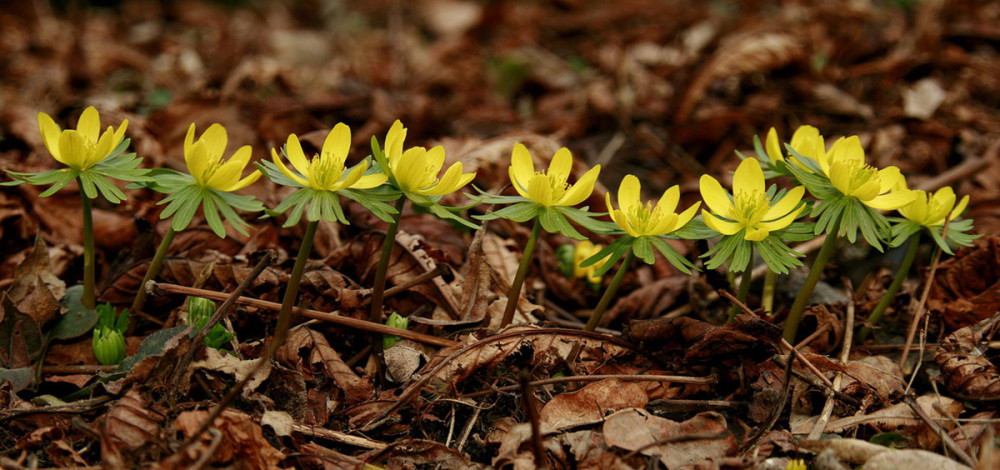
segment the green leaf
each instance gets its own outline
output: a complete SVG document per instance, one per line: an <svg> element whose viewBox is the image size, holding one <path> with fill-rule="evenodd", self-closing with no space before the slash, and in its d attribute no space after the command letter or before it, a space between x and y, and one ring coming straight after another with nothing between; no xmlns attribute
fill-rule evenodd
<svg viewBox="0 0 1000 470"><path fill-rule="evenodd" d="M606 258L608 259L595 271L595 275L602 276L610 270L631 248L634 238L628 235L624 235L582 262L580 267L588 267L597 263Z"/></svg>
<svg viewBox="0 0 1000 470"><path fill-rule="evenodd" d="M65 295L60 301L62 307L66 309L66 313L61 316L51 331L52 338L61 340L75 338L85 334L91 331L98 320L98 313L94 310L85 307L82 303L83 286L79 285L75 285L66 289Z"/></svg>
<svg viewBox="0 0 1000 470"><path fill-rule="evenodd" d="M649 239L652 244L664 257L668 261L677 269L686 274L691 274L691 268L695 268L693 264L682 256L664 239L656 237L649 237Z"/></svg>
<svg viewBox="0 0 1000 470"><path fill-rule="evenodd" d="M338 193L360 204L382 221L389 223L393 223L393 216L397 212L392 205L385 203L385 201L394 201L402 195L398 192L387 193L385 192L375 192L371 190L341 189ZM378 188L385 188L381 186Z"/></svg>
<svg viewBox="0 0 1000 470"><path fill-rule="evenodd" d="M467 228L474 230L478 230L480 226L469 221L454 212L458 208L452 208L435 203L430 205L426 206L433 214L442 219L455 222Z"/></svg>
<svg viewBox="0 0 1000 470"><path fill-rule="evenodd" d="M543 228L550 233L559 233L570 238L578 240L583 240L587 239L571 226L562 213L552 208L539 209L539 220Z"/></svg>
<svg viewBox="0 0 1000 470"><path fill-rule="evenodd" d="M651 265L655 263L655 255L649 237L635 237L633 241L631 248L636 257L637 257L646 263Z"/></svg>
<svg viewBox="0 0 1000 470"><path fill-rule="evenodd" d="M526 222L535 218L543 208L536 203L530 202L518 203L505 207L482 216L475 216L473 217L482 220L491 220L499 218L505 219L520 223Z"/></svg>
<svg viewBox="0 0 1000 470"><path fill-rule="evenodd" d="M623 232L617 225L611 222L596 220L595 217L607 216L607 213L597 213L577 208L561 206L557 208L562 214L572 221L591 232L597 234L619 234Z"/></svg>
<svg viewBox="0 0 1000 470"><path fill-rule="evenodd" d="M683 227L669 234L670 238L674 238L692 240L697 240L713 238L721 235L710 228L704 223L702 215L698 214L693 218Z"/></svg>

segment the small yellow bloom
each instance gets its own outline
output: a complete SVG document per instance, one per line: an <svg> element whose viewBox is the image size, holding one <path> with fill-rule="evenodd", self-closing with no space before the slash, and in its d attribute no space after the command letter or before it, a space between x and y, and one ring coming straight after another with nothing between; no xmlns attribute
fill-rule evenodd
<svg viewBox="0 0 1000 470"><path fill-rule="evenodd" d="M574 185L567 182L572 169L572 155L568 149L562 148L555 153L547 170L535 171L532 156L525 146L520 143L516 143L513 150L509 175L515 189L520 195L533 201L545 207L564 206L574 206L586 200L591 194L600 171L600 164L589 170Z"/></svg>
<svg viewBox="0 0 1000 470"><path fill-rule="evenodd" d="M807 125L803 125L796 130L789 145L800 154L813 159L818 162L826 159L825 150L825 143L817 128ZM786 161L785 155L786 153L781 146L775 129L772 127L767 134L765 147L767 154L772 161ZM793 159L798 166L807 171L813 172L796 159Z"/></svg>
<svg viewBox="0 0 1000 470"><path fill-rule="evenodd" d="M589 283L598 284L602 281L602 276L596 275L596 271L606 262L610 255L598 262L586 267L580 267L583 262L603 249L604 245L598 244L594 244L588 240L583 240L578 243L574 249L573 270L573 274L574 278L586 278Z"/></svg>
<svg viewBox="0 0 1000 470"><path fill-rule="evenodd" d="M359 189L368 189L381 185L388 178L383 174L364 175L369 166L367 161L354 167L348 174L344 175L346 159L351 146L351 135L349 127L339 122L330 132L324 142L321 152L310 159L306 157L296 134L289 135L285 148L287 157L298 174L290 170L283 162L276 150L272 149L272 158L279 170L287 177L306 187L333 192L344 188Z"/></svg>
<svg viewBox="0 0 1000 470"><path fill-rule="evenodd" d="M194 139L195 129L195 124L191 124L185 138L184 145L185 160L190 174L194 177L200 187L228 192L241 189L256 181L262 174L256 170L244 178L240 178L251 157L252 150L250 146L246 145L238 149L227 161L223 161L223 157L228 141L227 132L221 124L213 124L196 140Z"/></svg>
<svg viewBox="0 0 1000 470"><path fill-rule="evenodd" d="M643 205L640 199L641 187L638 178L633 175L626 175L619 186L618 195L618 201L619 209L613 209L610 194L606 194L606 201L612 221L632 237L659 236L671 233L685 226L694 216L697 212L700 202L694 204L680 214L675 213L680 197L678 185L668 188L654 206L651 201Z"/></svg>
<svg viewBox="0 0 1000 470"><path fill-rule="evenodd" d="M864 151L857 135L839 139L831 148L825 159L820 161L820 166L835 188L845 195L855 197L864 204L877 210L895 210L910 204L918 195L906 187L905 179L897 167L891 166L880 170L866 164Z"/></svg>
<svg viewBox="0 0 1000 470"><path fill-rule="evenodd" d="M899 208L899 213L914 223L927 227L936 227L944 224L946 219L950 221L959 216L965 209L969 201L969 195L964 196L956 205L956 195L951 187L945 187L940 189L932 195L922 190L913 190L918 195L910 204Z"/></svg>
<svg viewBox="0 0 1000 470"><path fill-rule="evenodd" d="M783 198L775 204L767 197L763 172L757 159L748 158L741 163L735 173L733 183L734 198L730 199L729 195L716 179L708 175L702 175L700 182L700 192L711 213L703 209L702 214L707 226L724 235L733 235L744 229L744 239L751 241L760 241L765 239L770 232L782 229L790 225L805 207L798 207L806 188L798 186L787 192Z"/></svg>
<svg viewBox="0 0 1000 470"><path fill-rule="evenodd" d="M386 138L386 157L389 162L390 169L397 182L399 189L405 192L419 194L427 196L439 196L451 193L470 183L475 178L475 173L463 173L463 166L461 162L456 162L448 168L442 177L438 180L438 175L442 169L445 158L445 150L439 145L428 150L422 147L414 147L403 151L403 142L407 131L398 119L391 127Z"/></svg>
<svg viewBox="0 0 1000 470"><path fill-rule="evenodd" d="M116 131L111 125L101 134L100 129L100 120L98 111L93 107L88 107L82 112L76 130L70 129L62 130L49 115L39 112L38 121L41 134L46 147L55 159L73 169L81 171L86 170L109 156L122 140L129 121L125 119Z"/></svg>

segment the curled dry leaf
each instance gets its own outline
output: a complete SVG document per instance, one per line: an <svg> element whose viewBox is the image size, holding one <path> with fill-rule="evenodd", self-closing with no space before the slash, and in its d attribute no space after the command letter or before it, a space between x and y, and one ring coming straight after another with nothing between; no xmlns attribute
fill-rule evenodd
<svg viewBox="0 0 1000 470"><path fill-rule="evenodd" d="M717 462L728 456L735 455L738 449L736 438L728 432L726 418L715 412L700 413L689 419L680 423L653 415L642 409L627 409L612 414L604 422L603 431L608 445L649 456L658 457L661 463L668 469L676 469L713 461Z"/></svg>
<svg viewBox="0 0 1000 470"><path fill-rule="evenodd" d="M976 240L973 247L962 249L952 258L939 265L932 284L927 304L929 310L938 314L950 328L957 329L976 323L993 315L1000 307L1000 236L988 236Z"/></svg>
<svg viewBox="0 0 1000 470"><path fill-rule="evenodd" d="M248 415L228 408L216 418L210 430L215 428L220 434L220 443L212 448L212 434L207 432L201 434L196 444L188 448L187 452L175 455L160 464L165 468L187 468L210 451L208 464L223 465L232 465L247 468L279 468L278 464L286 457L283 453L273 447L264 437L261 427ZM183 433L186 438L190 438L194 433L209 416L209 409L180 412L174 423L175 428Z"/></svg>
<svg viewBox="0 0 1000 470"><path fill-rule="evenodd" d="M841 392L860 399L865 409L880 403L888 403L890 397L903 392L906 385L902 371L897 362L885 356L871 356L848 362L844 369L845 379L841 385Z"/></svg>
<svg viewBox="0 0 1000 470"><path fill-rule="evenodd" d="M297 328L290 331L287 340L278 350L277 355L280 360L297 368L307 377L311 377L317 373L321 373L336 382L338 388L342 390L348 403L357 403L370 400L372 396L373 390L371 383L366 379L358 376L341 358L329 343L324 335L307 328Z"/></svg>
<svg viewBox="0 0 1000 470"><path fill-rule="evenodd" d="M821 304L811 304L803 314L801 325L802 330L812 332L816 335L806 346L807 350L818 353L829 353L841 347L843 332L843 306L839 304Z"/></svg>
<svg viewBox="0 0 1000 470"><path fill-rule="evenodd" d="M649 400L641 386L631 382L624 382L614 379L609 379L587 385L577 391L558 394L541 409L540 416L540 424L552 430L561 430L603 422L608 413L628 408L645 408Z"/></svg>
<svg viewBox="0 0 1000 470"><path fill-rule="evenodd" d="M976 328L969 326L963 327L946 337L935 353L934 359L940 368L947 388L955 395L963 399L979 401L992 401L1000 399L1000 372L997 367L983 351L980 344L983 339L983 331L994 322L988 320Z"/></svg>
<svg viewBox="0 0 1000 470"><path fill-rule="evenodd" d="M48 247L42 236L37 234L33 251L14 269L14 285L6 292L10 299L16 306L19 311L31 317L35 324L41 327L58 316L60 309L59 300L65 295L66 287L65 282L51 272Z"/></svg>
<svg viewBox="0 0 1000 470"><path fill-rule="evenodd" d="M243 380L249 373L254 373L253 377L248 381L242 392L243 396L247 397L263 383L269 377L272 367L270 361L266 361L264 365L258 368L259 359L241 360L232 355L223 353L214 348L205 348L206 359L191 363L192 369L201 369L231 374L236 382Z"/></svg>
<svg viewBox="0 0 1000 470"><path fill-rule="evenodd" d="M105 418L103 431L108 440L107 444L120 450L124 449L126 454L130 451L150 442L160 440L162 431L161 425L165 417L159 412L150 409L149 405L137 391L133 389L128 392L112 406Z"/></svg>
<svg viewBox="0 0 1000 470"><path fill-rule="evenodd" d="M823 431L827 433L839 433L863 425L870 426L883 431L895 431L913 438L917 448L932 449L939 445L940 439L912 409L906 403L898 403L887 408L861 416L852 416L831 420ZM916 402L924 411L927 415L936 420L947 430L954 426L946 419L952 419L960 415L964 408L961 402L942 396L925 395L916 398ZM808 423L803 428L793 429L792 433L808 433L813 423Z"/></svg>

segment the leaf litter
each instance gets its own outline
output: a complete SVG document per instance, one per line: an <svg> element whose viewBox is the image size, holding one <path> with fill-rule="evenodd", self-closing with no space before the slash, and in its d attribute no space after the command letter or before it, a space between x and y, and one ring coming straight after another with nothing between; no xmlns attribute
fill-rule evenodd
<svg viewBox="0 0 1000 470"><path fill-rule="evenodd" d="M183 168L179 141L189 123L223 122L235 145L252 144L257 158L293 132L317 148L331 123L349 121L359 136L383 133L397 117L409 123L411 140L445 145L449 161L462 161L484 191L502 191L512 142L523 142L538 159L567 144L587 164L607 167L587 205L603 211L605 186L627 173L640 174L652 194L679 183L682 202L697 199L697 177L735 169L733 155L772 125L784 136L804 122L838 133L859 133L878 165L897 165L917 185L949 185L972 197L969 212L983 238L939 265L930 283L921 368L898 363L901 338L915 312L915 290L903 288L874 341L855 345L841 364L847 309L833 301L815 304L806 316L801 352L789 357L773 319L740 315L733 325L719 326L728 304L714 296L713 272L686 278L659 264L631 271L603 326L619 338L552 326L579 325L597 298L582 281L560 278L555 249L567 239L545 238L518 305L520 325L495 333L527 229L501 220L470 233L424 214L406 211L389 273L389 285L405 285L388 304L449 347L407 340L393 348L391 384L379 391L365 365L369 334L360 329L313 318L294 328L275 362L198 436L193 436L235 381L249 372L273 331L274 310L248 304L231 317L237 344L230 355L205 347L178 384L169 382L178 359L192 347L180 296L154 295L147 309L163 324L139 321L127 335L132 367L114 372L98 366L86 340L43 337L55 327L69 331L89 321L58 301L79 278L82 255L78 196L71 191L40 199L31 187L4 188L0 196L0 283L6 291L0 303L0 440L5 468L64 467L361 468L365 463L388 468L537 468L532 426L522 406L518 374L528 373L528 392L539 405L543 465L555 468L750 468L777 459L834 460L867 468L959 468L996 463L997 415L996 292L1000 187L997 35L1000 13L992 2L666 3L649 0L482 3L466 0L399 3L135 1L67 5L63 2L16 2L0 15L4 107L0 112L0 161L5 170L50 170L35 120L38 110L67 118L89 103L129 122L133 146L150 167ZM304 227L281 228L275 219L259 220L248 238L231 231L219 240L197 216L192 228L177 235L159 282L232 293L266 249L278 252L278 262L254 280L245 296L278 301ZM352 226L322 225L298 305L362 321L384 225L352 203L345 205ZM164 232L154 194L126 189L129 199L119 207L95 207L102 301L127 305L139 287L156 235ZM890 280L874 275L892 259L858 246L835 257L832 273L875 284L858 297L858 312L870 311ZM285 196L264 183L249 190L271 208ZM777 291L794 294L803 272L779 279ZM584 346L579 362L567 365L563 358L577 341ZM843 300L847 285L832 275L824 281ZM832 416L821 422L819 408L833 394ZM822 441L798 441L822 423ZM902 451L871 443L890 434ZM836 394L824 385L840 373ZM756 446L743 446L756 431L762 431ZM696 252L691 244L677 243L680 253Z"/></svg>

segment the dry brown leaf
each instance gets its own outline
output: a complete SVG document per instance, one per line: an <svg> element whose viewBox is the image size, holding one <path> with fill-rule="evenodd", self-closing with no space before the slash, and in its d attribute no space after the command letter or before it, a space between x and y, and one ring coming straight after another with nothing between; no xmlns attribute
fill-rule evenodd
<svg viewBox="0 0 1000 470"><path fill-rule="evenodd" d="M649 400L641 386L631 382L624 382L614 379L609 379L587 385L577 391L561 393L545 404L540 413L540 423L550 429L557 431L584 425L594 424L602 422L608 413L628 408L644 408Z"/></svg>
<svg viewBox="0 0 1000 470"><path fill-rule="evenodd" d="M966 326L947 336L935 353L934 359L940 368L947 388L958 397L969 400L992 402L1000 398L1000 372L995 364L982 351L980 343L983 339L983 326L988 326L991 321L985 320L986 325Z"/></svg>
<svg viewBox="0 0 1000 470"><path fill-rule="evenodd" d="M111 407L105 419L103 430L110 444L121 450L123 448L127 451L133 450L150 442L162 439L162 429L161 424L165 417L160 413L149 408L149 403L134 389L129 391Z"/></svg>
<svg viewBox="0 0 1000 470"><path fill-rule="evenodd" d="M60 308L59 300L65 295L66 287L65 282L52 273L47 245L39 233L36 237L33 251L14 270L14 283L7 293L19 311L28 315L41 327L58 316Z"/></svg>
<svg viewBox="0 0 1000 470"><path fill-rule="evenodd" d="M917 445L921 448L927 449L935 447L939 441L938 437L929 429L921 418L905 403L898 403L887 408L861 416L854 416L831 420L823 430L828 433L839 433L863 425L872 426L881 430L894 430L903 434L913 436ZM961 402L942 396L925 395L916 398L916 402L931 419L948 418L954 418L960 415L964 408ZM793 429L793 433L805 433L810 429ZM939 421L947 429L953 427L950 423ZM812 427L810 422L806 427Z"/></svg>
<svg viewBox="0 0 1000 470"><path fill-rule="evenodd" d="M248 415L228 408L216 418L211 428L221 432L221 443L211 453L207 463L218 465L235 465L242 468L278 468L278 464L286 457L283 453L273 447L264 437L261 427ZM213 438L210 433L204 433L197 439L197 445L189 447L186 453L176 455L169 460L161 463L164 468L184 468L203 456L208 450ZM187 439L193 434L209 416L209 410L183 411L176 419L174 425Z"/></svg>
<svg viewBox="0 0 1000 470"><path fill-rule="evenodd" d="M357 403L370 400L373 392L372 385L367 378L359 377L341 358L322 334L307 328L297 328L290 331L285 343L279 348L277 355L280 360L302 371L308 377L317 372L321 373L333 380L343 392L348 403ZM307 355L303 357L303 350L307 350Z"/></svg>
<svg viewBox="0 0 1000 470"><path fill-rule="evenodd" d="M258 368L259 359L242 360L213 348L205 348L205 359L191 363L191 369L196 370L200 369L219 372L232 375L235 382L241 381L250 374L254 374L244 387L242 394L246 398L263 383L269 376L272 368L270 361L265 361L264 365Z"/></svg>
<svg viewBox="0 0 1000 470"><path fill-rule="evenodd" d="M653 415L643 409L626 409L608 416L603 425L603 431L608 445L658 458L667 469L677 469L710 461L718 462L728 456L735 455L738 449L736 438L728 432L726 420L721 414L713 412L704 412L680 423ZM694 435L702 436L687 440L683 437ZM722 437L707 437L721 433Z"/></svg>
<svg viewBox="0 0 1000 470"><path fill-rule="evenodd" d="M955 257L943 262L939 265L932 283L927 305L929 310L938 314L950 328L956 329L976 323L993 315L1000 306L1000 237L988 236L976 240L973 247L961 249Z"/></svg>

